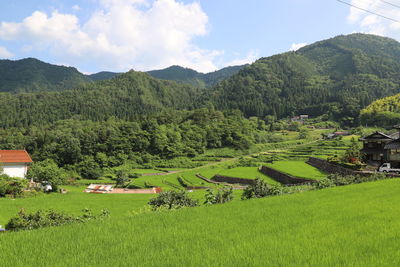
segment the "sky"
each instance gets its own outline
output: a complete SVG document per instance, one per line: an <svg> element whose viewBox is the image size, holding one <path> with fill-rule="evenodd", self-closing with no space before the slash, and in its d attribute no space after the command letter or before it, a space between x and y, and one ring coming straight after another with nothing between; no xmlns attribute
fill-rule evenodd
<svg viewBox="0 0 400 267"><path fill-rule="evenodd" d="M164 0L0 0L0 59L10 59L14 60L31 57L54 64L72 66L85 73L93 73L101 71L123 72L132 69L140 71L160 69L173 65L179 65L203 72L210 72L226 66L237 65L254 62L258 58L298 49L304 45L343 34L358 32L370 33L389 37L400 40L400 23L374 15L334 0ZM342 0L347 3L379 14L400 22L400 0Z"/></svg>

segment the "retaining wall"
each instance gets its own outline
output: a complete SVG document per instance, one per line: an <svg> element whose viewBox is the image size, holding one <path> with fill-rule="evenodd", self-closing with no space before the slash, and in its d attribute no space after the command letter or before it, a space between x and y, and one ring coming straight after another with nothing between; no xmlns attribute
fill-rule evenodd
<svg viewBox="0 0 400 267"><path fill-rule="evenodd" d="M324 172L331 174L350 175L369 176L374 174L376 172L358 171L357 171L349 169L330 163L325 160L317 158L312 157L311 156L307 162L307 163L312 166ZM399 174L390 173L389 174L385 174L389 177L399 177Z"/></svg>
<svg viewBox="0 0 400 267"><path fill-rule="evenodd" d="M313 183L316 181L314 180L296 177L290 175L266 166L263 166L258 170L262 173L268 176L278 182L285 185L295 185L302 184Z"/></svg>
<svg viewBox="0 0 400 267"><path fill-rule="evenodd" d="M227 176L215 175L212 179L213 181L218 182L222 182L232 184L239 184L248 185L253 184L255 180L242 178L232 177Z"/></svg>

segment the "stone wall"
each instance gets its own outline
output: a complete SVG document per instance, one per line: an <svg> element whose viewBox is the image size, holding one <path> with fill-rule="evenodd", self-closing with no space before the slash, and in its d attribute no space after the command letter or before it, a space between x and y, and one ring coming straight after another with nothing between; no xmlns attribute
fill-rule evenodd
<svg viewBox="0 0 400 267"><path fill-rule="evenodd" d="M331 174L352 175L371 175L371 173L365 173L349 169L330 163L325 160L313 157L310 157L307 163L312 166L326 173Z"/></svg>
<svg viewBox="0 0 400 267"><path fill-rule="evenodd" d="M375 172L367 171L357 171L349 169L330 163L325 160L317 158L312 157L311 156L307 162L307 163L312 166L326 173L331 174L338 174L346 176L347 175L372 176L371 175L375 174ZM395 178L400 177L400 175L399 174L391 173L387 173L386 176Z"/></svg>
<svg viewBox="0 0 400 267"><path fill-rule="evenodd" d="M312 183L316 182L314 180L296 177L290 175L268 167L267 166L263 166L258 170L262 173L268 176L278 182L284 185L296 185L301 184Z"/></svg>
<svg viewBox="0 0 400 267"><path fill-rule="evenodd" d="M232 184L236 184L249 185L254 183L254 181L253 179L249 179L233 177L217 175L215 175L212 179L213 181L218 182L222 182Z"/></svg>

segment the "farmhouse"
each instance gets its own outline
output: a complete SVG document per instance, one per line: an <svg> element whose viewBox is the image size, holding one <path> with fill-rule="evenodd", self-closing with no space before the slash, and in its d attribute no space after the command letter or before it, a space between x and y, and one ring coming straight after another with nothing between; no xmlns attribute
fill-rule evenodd
<svg viewBox="0 0 400 267"><path fill-rule="evenodd" d="M373 163L380 163L389 162L392 166L396 167L400 166L400 125L393 127L398 130L395 134L387 135L378 131L368 136L364 137L359 140L363 142L363 147L361 151L365 156L366 161Z"/></svg>
<svg viewBox="0 0 400 267"><path fill-rule="evenodd" d="M3 173L6 174L11 177L16 177L25 178L28 168L29 164L33 162L29 154L24 150L0 150L0 165L3 170Z"/></svg>

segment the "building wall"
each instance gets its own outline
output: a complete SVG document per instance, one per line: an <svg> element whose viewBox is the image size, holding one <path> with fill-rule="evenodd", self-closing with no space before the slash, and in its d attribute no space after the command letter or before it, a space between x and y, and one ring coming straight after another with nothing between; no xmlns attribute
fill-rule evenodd
<svg viewBox="0 0 400 267"><path fill-rule="evenodd" d="M14 177L25 178L27 171L27 165L23 163L2 163L3 173L9 175L7 176Z"/></svg>

